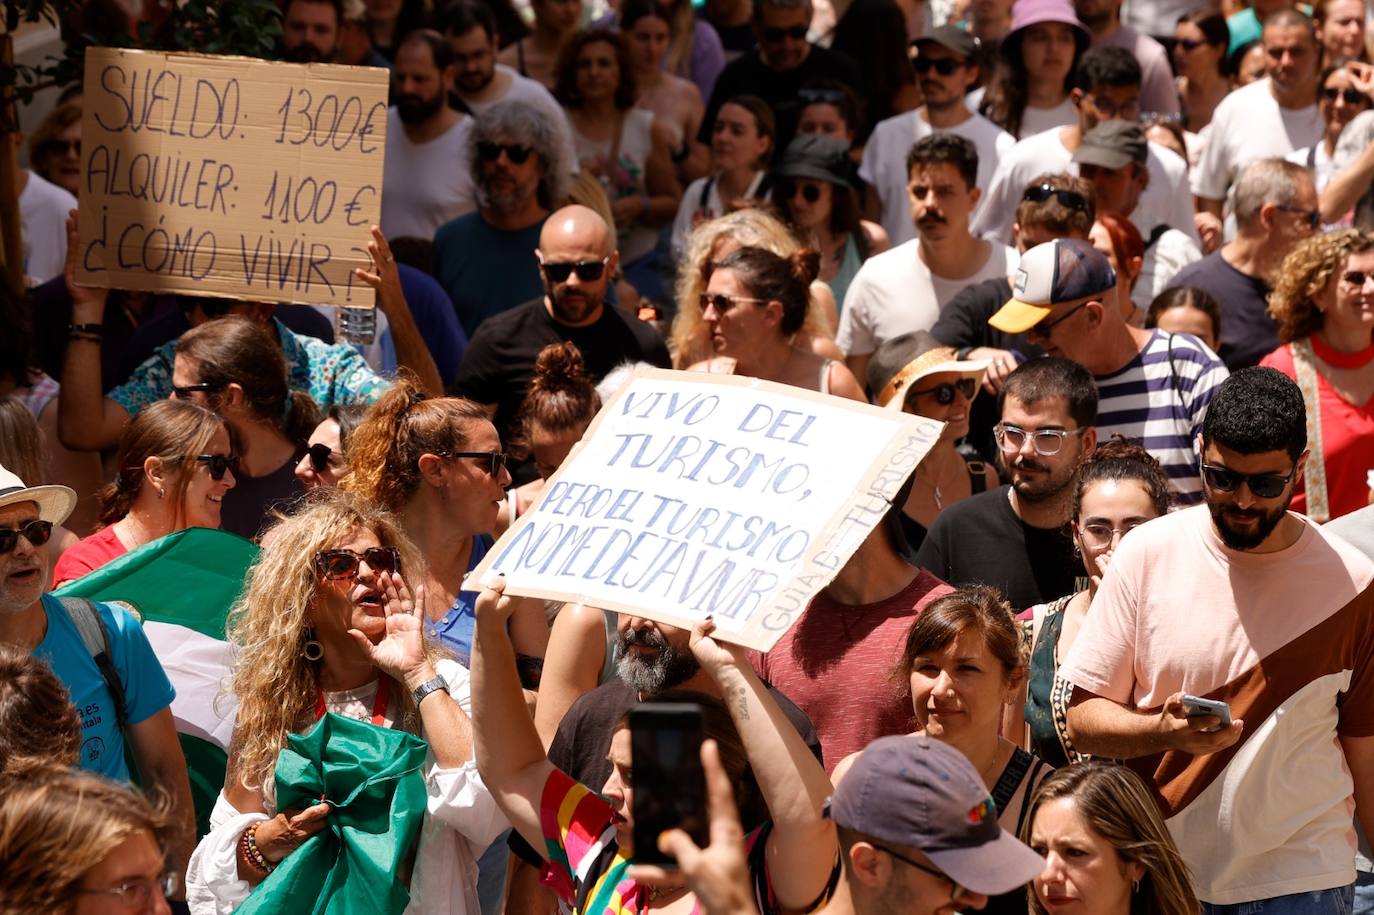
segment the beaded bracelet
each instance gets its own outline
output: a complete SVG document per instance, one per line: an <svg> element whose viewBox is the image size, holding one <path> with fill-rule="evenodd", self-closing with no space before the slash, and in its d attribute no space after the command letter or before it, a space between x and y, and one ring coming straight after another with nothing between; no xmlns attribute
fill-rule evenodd
<svg viewBox="0 0 1374 915"><path fill-rule="evenodd" d="M251 866L260 871L265 875L270 873L276 865L268 861L258 848L255 839L257 829L261 824L256 822L242 833L240 844L241 852L244 858Z"/></svg>

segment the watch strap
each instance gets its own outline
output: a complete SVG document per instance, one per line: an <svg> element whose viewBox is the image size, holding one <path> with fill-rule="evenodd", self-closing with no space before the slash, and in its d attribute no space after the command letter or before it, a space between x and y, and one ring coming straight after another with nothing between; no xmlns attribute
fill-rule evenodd
<svg viewBox="0 0 1374 915"><path fill-rule="evenodd" d="M442 677L437 676L417 686L412 692L412 696L417 706L431 693L448 690L447 682Z"/></svg>

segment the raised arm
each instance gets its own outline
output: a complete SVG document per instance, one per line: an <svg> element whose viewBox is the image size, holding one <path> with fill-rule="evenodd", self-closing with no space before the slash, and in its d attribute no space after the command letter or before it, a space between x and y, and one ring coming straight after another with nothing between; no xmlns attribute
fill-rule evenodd
<svg viewBox="0 0 1374 915"><path fill-rule="evenodd" d="M444 393L444 384L434 359L423 339L403 293L395 259L380 228L374 225L371 229L372 240L368 244L368 251L373 261L373 272L356 269L356 276L377 291L377 306L386 316L390 327L398 365L414 371L425 390L436 397Z"/></svg>
<svg viewBox="0 0 1374 915"><path fill-rule="evenodd" d="M708 619L694 628L691 639L692 653L720 686L724 700L742 740L755 778L765 798L774 827L769 835L766 852L771 882L782 910L802 910L815 902L826 889L839 850L833 824L822 817L822 809L833 788L824 770L752 668L742 647L713 639L714 623Z"/></svg>

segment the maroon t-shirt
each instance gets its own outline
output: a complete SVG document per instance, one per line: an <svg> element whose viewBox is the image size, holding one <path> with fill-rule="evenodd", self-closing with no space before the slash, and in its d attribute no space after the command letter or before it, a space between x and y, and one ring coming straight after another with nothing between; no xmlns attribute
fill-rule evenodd
<svg viewBox="0 0 1374 915"><path fill-rule="evenodd" d="M857 752L879 737L910 732L915 726L909 683L891 678L902 654L908 629L928 603L954 589L922 569L905 588L885 600L861 606L844 605L821 593L815 597L800 619L767 654L750 653L751 662L761 678L788 696L811 718L823 748L825 769L829 772L849 754Z"/></svg>

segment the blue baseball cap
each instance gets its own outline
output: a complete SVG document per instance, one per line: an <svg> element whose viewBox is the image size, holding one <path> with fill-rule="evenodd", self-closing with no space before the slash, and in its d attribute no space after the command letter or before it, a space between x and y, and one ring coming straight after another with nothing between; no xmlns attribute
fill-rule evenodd
<svg viewBox="0 0 1374 915"><path fill-rule="evenodd" d="M1013 282L1013 297L987 322L994 328L1012 334L1024 333L1049 315L1055 305L1092 297L1114 288L1117 282L1116 274L1109 261L1086 241L1064 238L1058 238L1030 249L1021 256Z"/></svg>

